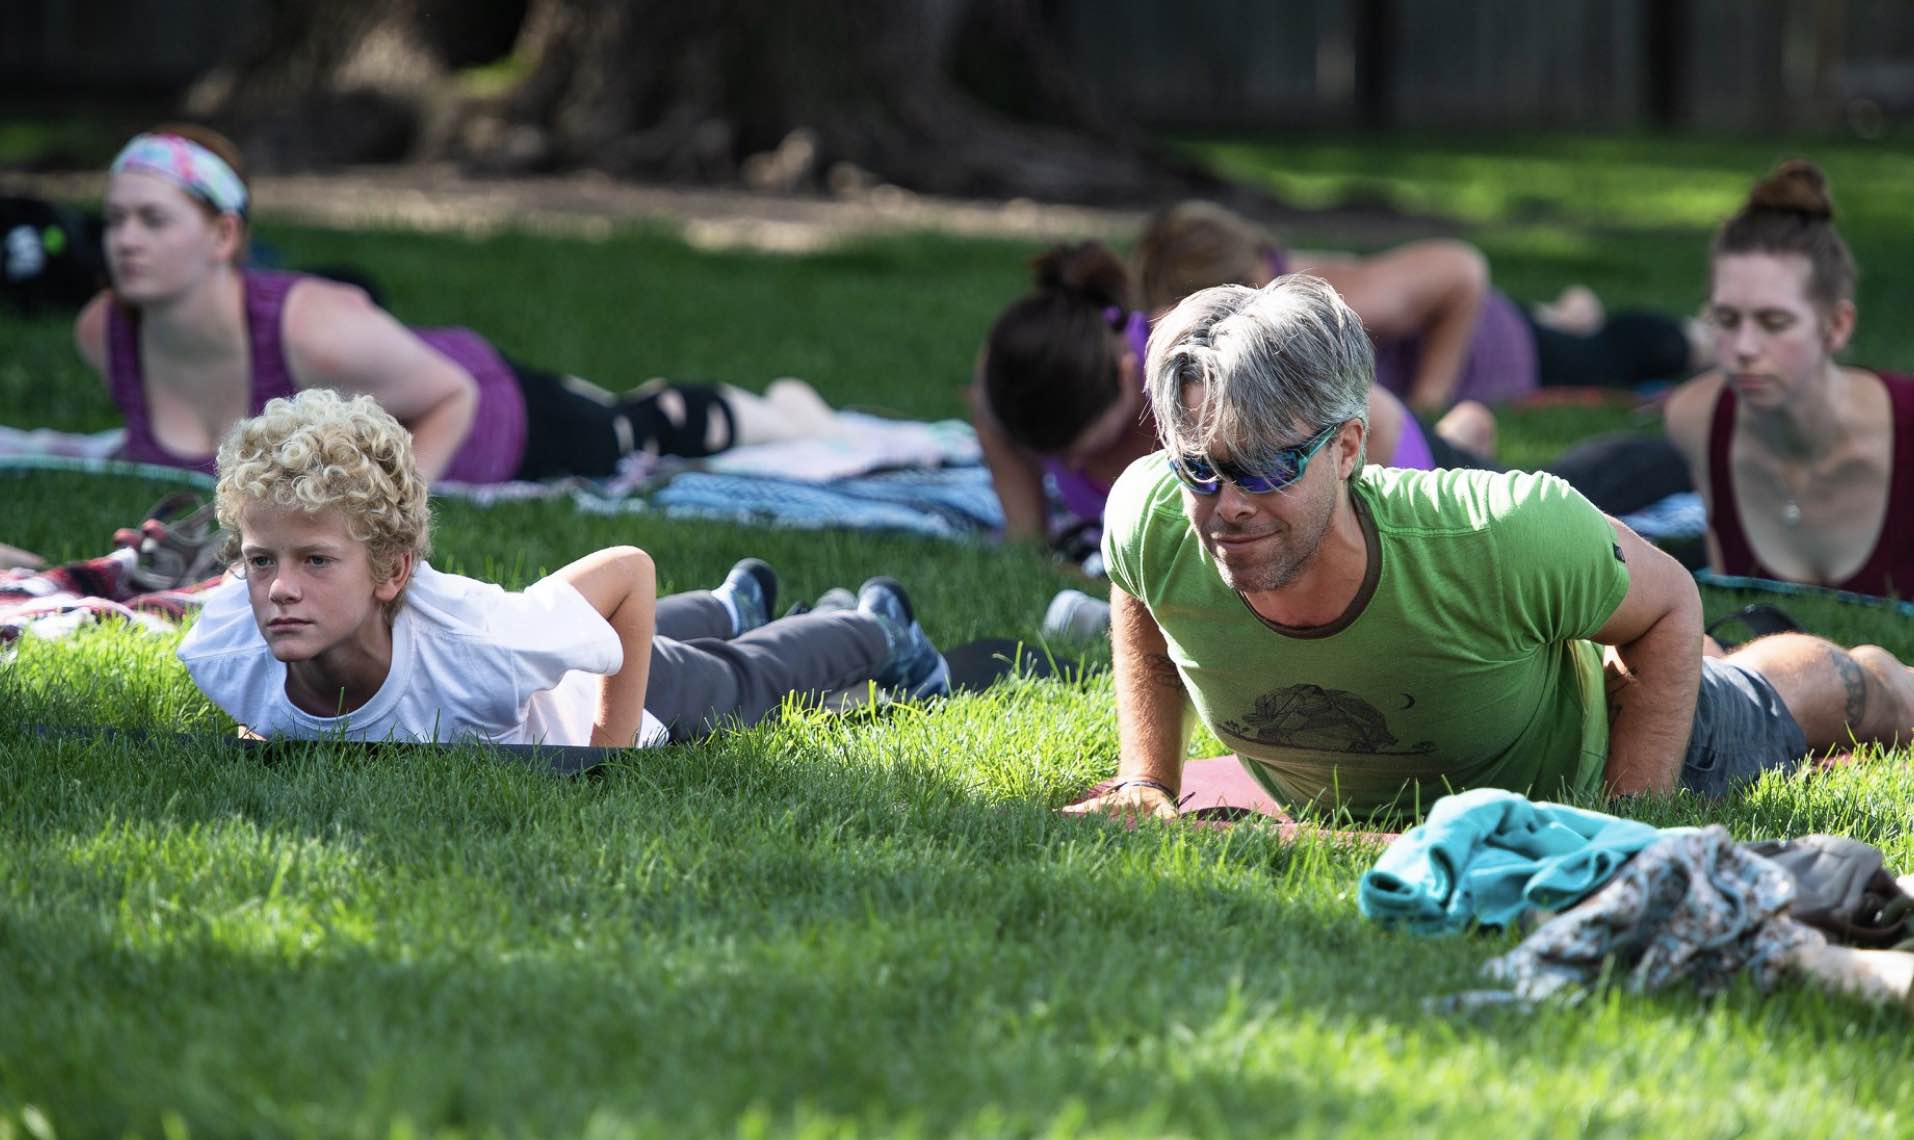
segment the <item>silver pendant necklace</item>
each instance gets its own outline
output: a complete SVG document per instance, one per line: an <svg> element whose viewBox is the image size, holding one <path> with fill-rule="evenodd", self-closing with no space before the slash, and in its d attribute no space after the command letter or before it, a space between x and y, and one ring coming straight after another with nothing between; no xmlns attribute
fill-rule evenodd
<svg viewBox="0 0 1914 1140"><path fill-rule="evenodd" d="M1785 527L1792 529L1800 525L1804 514L1798 502L1801 489L1811 476L1812 465L1796 475L1784 467L1776 471L1776 478L1783 495L1779 513L1781 521Z"/></svg>

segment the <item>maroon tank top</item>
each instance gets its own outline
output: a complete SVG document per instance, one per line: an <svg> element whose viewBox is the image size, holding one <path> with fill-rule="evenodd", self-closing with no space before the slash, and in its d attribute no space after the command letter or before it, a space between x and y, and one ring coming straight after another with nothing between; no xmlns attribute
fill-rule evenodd
<svg viewBox="0 0 1914 1140"><path fill-rule="evenodd" d="M1886 513L1875 547L1861 567L1845 581L1829 584L1838 589L1880 597L1914 595L1914 377L1877 371L1889 394L1892 422L1891 472ZM1715 405L1707 443L1711 498L1707 521L1720 549L1724 574L1774 579L1781 577L1762 565L1752 550L1740 521L1729 457L1735 419L1736 395L1724 382Z"/></svg>
<svg viewBox="0 0 1914 1140"><path fill-rule="evenodd" d="M493 347L475 332L462 328L412 329L419 339L470 373L478 384L478 404L473 423L442 478L449 481L488 483L512 479L524 451L526 416L523 396L515 374ZM164 447L152 432L144 387L137 312L117 304L108 307L108 385L111 396L126 418L126 436L119 455L122 459L215 473L215 456L182 456ZM295 395L296 387L285 358L282 336L286 295L303 274L249 270L242 275L251 385L248 397L248 415L258 415L270 399Z"/></svg>

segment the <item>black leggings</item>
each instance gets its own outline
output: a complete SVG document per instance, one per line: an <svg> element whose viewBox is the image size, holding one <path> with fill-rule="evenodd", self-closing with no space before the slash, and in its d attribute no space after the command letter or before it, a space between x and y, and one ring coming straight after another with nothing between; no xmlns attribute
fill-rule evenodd
<svg viewBox="0 0 1914 1140"><path fill-rule="evenodd" d="M1425 424L1420 426L1432 455L1433 467L1455 469L1478 469L1494 471L1502 471L1507 469L1485 457L1451 443L1437 434L1433 426Z"/></svg>
<svg viewBox="0 0 1914 1140"><path fill-rule="evenodd" d="M1680 321L1650 310L1625 310L1609 315L1601 329L1589 334L1567 333L1540 325L1524 310L1535 339L1538 381L1543 386L1631 386L1650 381L1686 378L1690 371L1690 346Z"/></svg>
<svg viewBox="0 0 1914 1140"><path fill-rule="evenodd" d="M1665 436L1612 433L1589 438L1571 446L1544 468L1564 478L1598 508L1610 514L1625 514L1640 510L1668 496L1694 489L1685 459Z"/></svg>
<svg viewBox="0 0 1914 1140"><path fill-rule="evenodd" d="M515 479L532 480L568 475L603 477L614 473L620 459L636 450L695 459L726 449L736 438L735 416L716 386L699 384L648 385L619 397L577 378L557 374L507 360L517 378L526 408L526 443ZM659 397L666 392L676 393L685 408L681 420L668 417L659 406ZM721 416L726 426L717 447L708 443L707 425L711 415Z"/></svg>

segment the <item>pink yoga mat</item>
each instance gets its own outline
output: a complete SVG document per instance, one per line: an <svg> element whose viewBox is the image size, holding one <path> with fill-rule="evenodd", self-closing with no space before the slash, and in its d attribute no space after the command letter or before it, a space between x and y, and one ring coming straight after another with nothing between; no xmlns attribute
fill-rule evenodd
<svg viewBox="0 0 1914 1140"><path fill-rule="evenodd" d="M1240 820L1262 817L1275 825L1286 843L1306 834L1324 834L1354 841L1386 843L1397 837L1397 833L1329 829L1298 823L1270 796L1234 755L1185 762L1178 805L1181 816L1193 825L1205 827L1227 827ZM1104 793L1116 782L1114 778L1095 785L1072 803L1081 803Z"/></svg>

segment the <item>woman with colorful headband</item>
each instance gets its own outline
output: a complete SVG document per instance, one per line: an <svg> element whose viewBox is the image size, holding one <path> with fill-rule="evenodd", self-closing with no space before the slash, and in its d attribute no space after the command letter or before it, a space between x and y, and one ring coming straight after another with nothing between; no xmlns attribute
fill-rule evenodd
<svg viewBox="0 0 1914 1140"><path fill-rule="evenodd" d="M371 395L412 432L419 465L429 480L483 483L571 474L605 476L633 451L702 457L735 444L822 430L832 413L806 384L780 380L764 398L727 386L650 384L620 397L580 380L509 362L480 335L466 328L408 329L375 305L356 287L300 274L246 268L250 191L237 150L218 133L195 126L166 126L133 138L111 164L105 200L106 255L113 285L84 308L75 326L76 343L127 418L123 459L211 471L217 443L237 420L258 414L268 400L317 386Z"/></svg>

